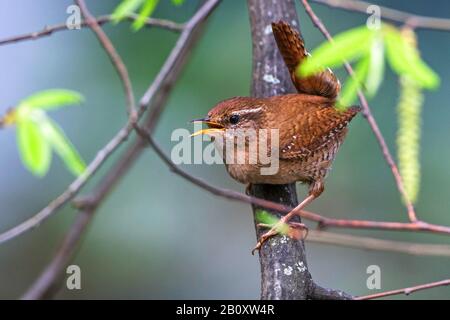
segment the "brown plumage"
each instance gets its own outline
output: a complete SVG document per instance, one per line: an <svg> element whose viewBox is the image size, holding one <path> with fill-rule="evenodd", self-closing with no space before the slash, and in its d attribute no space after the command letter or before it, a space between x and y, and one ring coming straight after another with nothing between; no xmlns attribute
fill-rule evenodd
<svg viewBox="0 0 450 320"><path fill-rule="evenodd" d="M299 33L291 27L286 22L280 21L277 23L272 23L273 34L280 52L289 70L293 82L299 93L303 93L311 95L316 95L326 97L332 100L336 99L339 93L341 86L339 81L330 69L326 69L326 70L317 74L301 79L296 76L296 70L303 60L307 58L309 54L305 47L304 42Z"/></svg>
<svg viewBox="0 0 450 320"><path fill-rule="evenodd" d="M359 110L359 107L351 107L341 112L334 107L340 90L340 84L330 69L306 78L297 78L296 69L308 55L303 41L298 32L291 28L287 23L281 21L272 25L273 33L279 49L291 75L293 82L299 93L265 98L236 97L219 103L208 114L207 118L203 119L211 128L202 131L213 135L220 135L226 139L235 139L233 131L226 129L279 129L279 135L279 170L273 175L262 175L260 170L263 166L260 162L252 163L248 161L252 156L246 147L243 151L247 162L226 164L227 170L233 178L243 183L262 184L285 184L300 181L310 184L309 196L292 211L281 219L280 223L286 222L315 198L321 194L324 188L324 180L330 169L337 152L345 137L349 123ZM274 227L261 238L256 248L260 247L265 240L276 233ZM223 149L223 144L218 147Z"/></svg>
<svg viewBox="0 0 450 320"><path fill-rule="evenodd" d="M208 113L207 120L213 123L212 127L228 129L254 129L257 133L261 129L279 129L279 169L277 173L272 175L262 175L260 170L263 165L259 163L251 164L247 160L244 164L232 163L226 164L227 170L233 178L243 183L264 184L285 184L300 181L311 184L311 189L322 190L323 181L329 170L338 148L346 134L348 124L358 111L357 107L350 108L345 111L337 111L333 106L333 101L323 97L300 94L291 94L266 98L238 97L226 100L220 103ZM239 116L239 122L233 125L229 120L233 116ZM245 159L249 159L249 148L244 148Z"/></svg>

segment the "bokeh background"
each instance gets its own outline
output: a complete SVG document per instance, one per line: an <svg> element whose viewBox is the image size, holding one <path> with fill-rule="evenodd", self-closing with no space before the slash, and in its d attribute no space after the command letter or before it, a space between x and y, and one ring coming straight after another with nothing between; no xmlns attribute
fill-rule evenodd
<svg viewBox="0 0 450 320"><path fill-rule="evenodd" d="M151 150L147 150L100 208L74 261L82 269L82 291L61 290L56 297L67 299L125 298L176 299L259 298L259 259L249 253L256 240L249 205L227 201L207 193L172 174ZM45 38L0 47L0 114L31 93L48 88L65 88L80 91L87 100L82 106L63 108L50 115L59 122L87 161L92 160L96 153L126 121L121 85L107 57L90 30L60 32ZM170 133L177 128L191 128L187 120L204 115L216 102L233 96L249 94L251 67L251 43L246 1L224 1L212 16L205 33L171 96L157 129L156 138L168 153L171 148ZM310 209L331 217L406 221L406 215L392 177L371 131L362 116L352 121L351 130L328 179L324 194ZM450 95L449 32L418 31L420 48L424 58L441 76L441 88L435 92L427 92L423 112L422 167L422 187L417 209L419 216L430 222L450 225L450 169L450 144ZM381 289L386 290L449 278L450 258L412 256L404 254L377 252L308 243L307 250L310 270L315 280L324 286L342 289L356 295L372 293L366 287L366 267L373 264L380 266L382 272ZM55 156L49 175L41 179L34 177L22 167L17 150L14 127L0 130L0 230L5 230L30 217L63 191L73 178ZM39 274L51 257L74 218L75 210L68 206L35 230L0 246L0 299L18 298ZM104 26L128 67L137 97L141 96L154 77L177 38L173 32L156 29L144 29L138 33L131 32L129 23L125 22L115 26ZM12 2L0 0L0 38L42 29L46 25L64 22L67 18L66 9L72 1L52 0L21 0ZM389 70L379 94L370 104L391 149L395 151L396 116L395 107L398 97L397 79ZM377 3L420 14L450 18L450 2L444 1L377 1ZM315 5L317 13L334 33L365 23L365 16ZM243 191L244 187L228 177L223 166L188 165L183 168L219 186ZM362 230L348 233L409 241L450 244L450 237L426 234ZM199 1L188 1L180 8L172 7L168 1L162 1L154 15L182 22L189 19ZM302 30L309 49L316 46L324 40L305 14L303 8L298 7ZM95 15L110 13L119 1L87 1ZM415 294L407 299L432 298L450 298L450 288L444 287ZM87 192L114 161L114 156L82 192ZM299 196L305 196L305 188L299 185ZM345 73L337 71L342 80Z"/></svg>

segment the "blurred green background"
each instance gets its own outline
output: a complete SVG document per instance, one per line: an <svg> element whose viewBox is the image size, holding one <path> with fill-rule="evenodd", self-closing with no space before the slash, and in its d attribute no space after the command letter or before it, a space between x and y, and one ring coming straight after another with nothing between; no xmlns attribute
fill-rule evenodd
<svg viewBox="0 0 450 320"><path fill-rule="evenodd" d="M56 297L68 299L89 298L213 299L220 298L259 298L259 259L249 253L256 239L249 205L227 201L211 195L176 176L151 151L147 150L100 208L74 261L82 269L82 291L61 290ZM85 29L80 31L64 31L45 38L0 47L0 115L30 93L49 88L65 88L80 91L86 98L85 105L61 109L50 115L60 123L86 160L90 161L126 120L123 92L115 71L91 31ZM234 96L249 94L251 66L251 43L246 1L227 1L218 6L173 93L157 128L156 138L168 153L173 144L169 136L175 128L191 128L187 120L204 115L216 102ZM312 210L330 217L406 221L406 215L392 177L373 135L364 119L360 115L352 124L350 133L338 156L322 197L311 206ZM449 164L450 108L450 65L448 59L450 48L450 33L419 30L419 44L424 59L441 77L441 88L435 92L427 92L423 115L422 166L422 188L417 206L418 216L430 222L450 225L450 175ZM341 289L356 295L374 293L366 288L366 267L373 264L380 266L382 291L449 278L450 259L368 251L307 243L309 268L313 276L321 285ZM15 129L0 130L0 230L5 230L23 221L45 206L66 188L73 178L55 156L49 175L42 179L34 178L21 164L15 144ZM74 218L75 211L69 205L37 229L0 246L0 298L17 298L24 292L48 262ZM129 22L104 27L129 69L137 98L141 96L154 77L177 38L173 32L156 29L144 29L137 33L131 32ZM42 29L46 25L64 22L67 18L66 9L73 2L57 0L21 0L13 2L0 0L0 38ZM397 80L390 70L377 97L370 104L392 151L395 151ZM364 15L314 5L317 13L334 33L365 23ZM450 2L444 1L381 1L377 3L420 14L450 18ZM241 191L245 188L228 177L223 166L185 165L184 169L217 185ZM361 230L348 233L409 241L450 244L450 237L425 234ZM184 22L195 12L198 1L188 1L180 8L162 0L154 16ZM313 48L324 40L298 5L301 27L308 47ZM407 299L432 298L450 298L450 288L444 287L414 294ZM87 1L92 11L98 15L112 12L118 1ZM82 192L86 193L94 186L97 176ZM112 158L100 172L99 177L113 162ZM305 196L305 187L299 186L299 196ZM344 73L338 70L337 75L344 79Z"/></svg>

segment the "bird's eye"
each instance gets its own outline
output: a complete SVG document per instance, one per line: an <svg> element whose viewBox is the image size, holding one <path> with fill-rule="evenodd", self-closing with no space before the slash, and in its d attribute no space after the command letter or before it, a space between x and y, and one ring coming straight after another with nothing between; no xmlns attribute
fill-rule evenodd
<svg viewBox="0 0 450 320"><path fill-rule="evenodd" d="M235 115L231 115L229 119L229 122L234 125L235 123L236 125L239 121L239 115L233 114Z"/></svg>

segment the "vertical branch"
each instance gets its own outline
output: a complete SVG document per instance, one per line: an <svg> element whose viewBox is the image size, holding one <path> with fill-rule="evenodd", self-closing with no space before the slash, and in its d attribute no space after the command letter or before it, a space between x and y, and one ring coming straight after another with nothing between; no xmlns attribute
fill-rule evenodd
<svg viewBox="0 0 450 320"><path fill-rule="evenodd" d="M265 97L290 93L295 91L286 67L279 52L272 33L271 26L272 21L284 20L294 26L298 26L298 20L293 0L248 0L251 27L253 51L253 74L251 92L252 96L259 97ZM307 299L312 284L311 276L308 270L304 245L302 241L292 240L285 236L278 235L269 240L259 251L261 270L261 299ZM249 191L252 196L280 203L289 207L295 207L298 203L295 184L288 185L252 185ZM260 208L254 204L253 208L254 216ZM276 211L270 211L279 217L284 213ZM264 230L257 230L257 237L260 237Z"/></svg>

